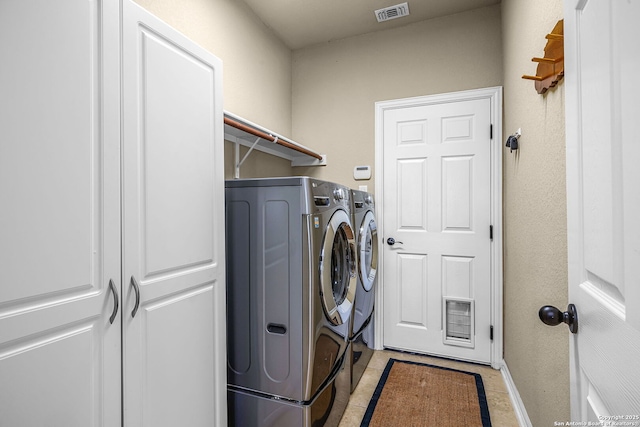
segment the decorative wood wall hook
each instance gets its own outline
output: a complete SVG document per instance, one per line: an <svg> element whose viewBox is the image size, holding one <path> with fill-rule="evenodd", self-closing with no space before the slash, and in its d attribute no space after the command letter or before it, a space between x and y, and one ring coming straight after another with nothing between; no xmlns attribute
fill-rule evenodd
<svg viewBox="0 0 640 427"><path fill-rule="evenodd" d="M547 43L544 50L544 58L535 57L531 60L538 63L536 75L523 75L522 79L534 80L536 90L539 94L543 94L551 87L555 87L564 75L564 48L563 25L563 20L559 20L553 29L552 32L546 35Z"/></svg>

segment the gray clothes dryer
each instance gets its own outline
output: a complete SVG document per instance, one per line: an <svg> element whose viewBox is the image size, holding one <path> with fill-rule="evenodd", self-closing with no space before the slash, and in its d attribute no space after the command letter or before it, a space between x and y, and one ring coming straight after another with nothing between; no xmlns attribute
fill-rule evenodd
<svg viewBox="0 0 640 427"><path fill-rule="evenodd" d="M350 390L349 365L344 363L349 340L349 328L356 287L356 238L351 224L350 191L342 186L305 177L233 180L226 182L227 259L228 381L229 426L337 426L347 404Z"/></svg>
<svg viewBox="0 0 640 427"><path fill-rule="evenodd" d="M378 245L377 226L375 218L375 207L373 195L364 191L352 190L353 222L356 232L357 238L356 242L358 255L358 263L357 270L358 282L356 293L348 360L351 366L351 392L355 389L367 366L373 354L373 345L374 325L373 318L375 302L375 288L378 266Z"/></svg>

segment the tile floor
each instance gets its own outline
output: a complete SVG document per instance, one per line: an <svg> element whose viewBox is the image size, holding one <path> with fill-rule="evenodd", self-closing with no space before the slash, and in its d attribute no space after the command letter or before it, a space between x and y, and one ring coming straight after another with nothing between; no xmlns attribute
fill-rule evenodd
<svg viewBox="0 0 640 427"><path fill-rule="evenodd" d="M385 350L375 352L361 380L351 396L346 410L338 427L359 427L367 407L389 358L394 358L400 360L408 360L457 369L481 374L487 398L492 425L492 427L518 427L518 423L505 385L500 371L495 370L490 367L444 359Z"/></svg>

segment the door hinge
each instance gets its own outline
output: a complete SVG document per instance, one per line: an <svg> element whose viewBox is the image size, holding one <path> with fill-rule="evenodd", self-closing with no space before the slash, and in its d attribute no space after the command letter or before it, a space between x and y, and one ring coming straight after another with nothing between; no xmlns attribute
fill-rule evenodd
<svg viewBox="0 0 640 427"><path fill-rule="evenodd" d="M491 123L490 128L490 139L493 139L493 126Z"/></svg>
<svg viewBox="0 0 640 427"><path fill-rule="evenodd" d="M490 327L490 340L493 341L494 339L494 328L492 324Z"/></svg>
<svg viewBox="0 0 640 427"><path fill-rule="evenodd" d="M490 240L493 241L493 225L490 225Z"/></svg>

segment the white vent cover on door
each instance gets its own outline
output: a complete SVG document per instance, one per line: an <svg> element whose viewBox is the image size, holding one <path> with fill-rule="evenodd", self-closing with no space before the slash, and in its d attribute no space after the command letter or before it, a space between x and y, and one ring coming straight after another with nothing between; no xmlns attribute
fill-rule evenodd
<svg viewBox="0 0 640 427"><path fill-rule="evenodd" d="M443 325L444 323L443 340L444 344L473 348L475 344L475 325L474 300L465 298L461 298L443 297Z"/></svg>
<svg viewBox="0 0 640 427"><path fill-rule="evenodd" d="M408 3L407 2L400 4L381 9L379 9L374 12L376 16L378 22L382 22L401 17L409 15L409 10Z"/></svg>

